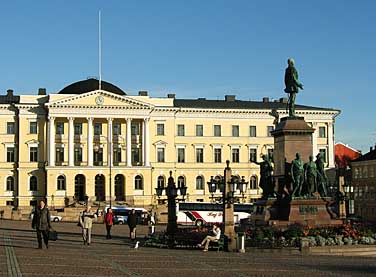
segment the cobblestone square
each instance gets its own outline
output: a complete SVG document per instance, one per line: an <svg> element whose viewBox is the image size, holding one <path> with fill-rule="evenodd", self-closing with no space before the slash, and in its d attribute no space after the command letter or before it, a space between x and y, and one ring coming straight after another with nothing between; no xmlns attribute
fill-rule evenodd
<svg viewBox="0 0 376 277"><path fill-rule="evenodd" d="M288 255L277 253L258 253L253 249L247 249L246 254L210 251L206 253L196 250L175 250L140 247L139 249L133 249L133 244L128 238L128 226L118 225L113 227L113 240L105 240L105 227L101 224L95 224L93 228L93 243L89 246L83 245L80 233L80 228L73 223L54 223L53 227L59 234L59 239L55 242L51 241L49 249L38 250L35 231L31 230L30 221L11 221L1 220L0 225L0 276L7 276L167 276L206 276L213 275L217 277L226 276L366 276L374 276L376 269L376 258ZM138 236L141 241L147 232L147 226L139 226ZM158 226L159 231L166 226Z"/></svg>

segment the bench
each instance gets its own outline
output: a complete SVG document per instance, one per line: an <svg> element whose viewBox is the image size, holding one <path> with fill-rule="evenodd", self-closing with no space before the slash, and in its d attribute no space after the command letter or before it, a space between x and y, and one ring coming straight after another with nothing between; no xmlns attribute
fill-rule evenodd
<svg viewBox="0 0 376 277"><path fill-rule="evenodd" d="M209 247L217 250L218 253L220 250L224 250L224 236L221 235L220 239L215 241L213 241L209 243Z"/></svg>

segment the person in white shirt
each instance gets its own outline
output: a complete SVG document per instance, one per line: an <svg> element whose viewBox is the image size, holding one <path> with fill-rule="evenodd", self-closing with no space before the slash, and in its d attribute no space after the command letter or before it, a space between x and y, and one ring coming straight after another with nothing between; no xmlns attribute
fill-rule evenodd
<svg viewBox="0 0 376 277"><path fill-rule="evenodd" d="M208 251L209 243L212 241L218 241L220 238L221 234L221 230L215 223L212 230L213 236L206 236L206 237L199 245L198 243L198 247L200 247L204 246L204 250L202 251L206 252Z"/></svg>

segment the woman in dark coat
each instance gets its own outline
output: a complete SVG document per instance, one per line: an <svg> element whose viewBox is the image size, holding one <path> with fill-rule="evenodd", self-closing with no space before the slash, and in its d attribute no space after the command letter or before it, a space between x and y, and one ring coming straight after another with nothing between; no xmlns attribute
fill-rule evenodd
<svg viewBox="0 0 376 277"><path fill-rule="evenodd" d="M130 233L130 238L133 240L137 239L136 238L136 233L137 217L136 213L134 209L133 208L130 214L129 214L127 219L127 223L129 227Z"/></svg>
<svg viewBox="0 0 376 277"><path fill-rule="evenodd" d="M33 216L32 223L32 229L36 229L37 235L38 245L38 249L42 249L42 236L47 249L48 249L48 243L49 231L51 227L50 217L50 213L43 200L39 201L39 205L36 209Z"/></svg>

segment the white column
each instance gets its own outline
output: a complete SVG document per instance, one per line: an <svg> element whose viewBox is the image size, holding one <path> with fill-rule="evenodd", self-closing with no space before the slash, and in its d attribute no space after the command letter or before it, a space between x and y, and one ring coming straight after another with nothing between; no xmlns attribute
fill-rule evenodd
<svg viewBox="0 0 376 277"><path fill-rule="evenodd" d="M149 118L145 118L147 119L144 119L144 137L145 137L143 141L144 141L144 145L143 150L145 154L144 155L144 166L150 167L150 141L149 124Z"/></svg>
<svg viewBox="0 0 376 277"><path fill-rule="evenodd" d="M74 119L73 117L69 117L68 120L69 120L68 137L68 145L69 149L68 154L68 165L70 166L74 166Z"/></svg>
<svg viewBox="0 0 376 277"><path fill-rule="evenodd" d="M131 159L131 120L129 117L126 121L126 163L128 167L132 166Z"/></svg>
<svg viewBox="0 0 376 277"><path fill-rule="evenodd" d="M55 119L54 117L49 117L49 123L48 127L49 135L49 158L48 162L49 166L55 166L55 127L54 123Z"/></svg>
<svg viewBox="0 0 376 277"><path fill-rule="evenodd" d="M89 166L93 166L93 118L87 118L88 122L87 139L87 165Z"/></svg>
<svg viewBox="0 0 376 277"><path fill-rule="evenodd" d="M112 128L113 124L112 126L113 119L111 118L107 118L107 162L108 160L107 164L112 167L113 165L113 160L112 156L113 152L112 150L113 146Z"/></svg>
<svg viewBox="0 0 376 277"><path fill-rule="evenodd" d="M334 167L334 135L333 122L329 122L328 125L328 167L330 168Z"/></svg>
<svg viewBox="0 0 376 277"><path fill-rule="evenodd" d="M313 122L311 127L315 129L313 133L312 134L312 144L313 150L312 148L313 157L317 157L315 156L317 155L319 151L318 150L317 144L318 132L318 127L316 122Z"/></svg>

